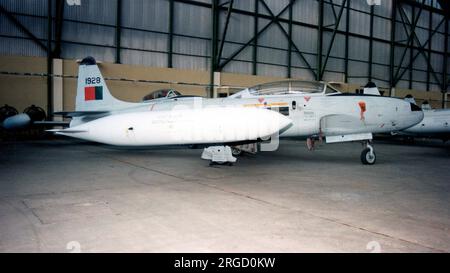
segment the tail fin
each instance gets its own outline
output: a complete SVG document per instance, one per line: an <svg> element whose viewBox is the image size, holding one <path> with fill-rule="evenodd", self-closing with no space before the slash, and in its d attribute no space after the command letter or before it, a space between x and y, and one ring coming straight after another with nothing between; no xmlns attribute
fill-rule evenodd
<svg viewBox="0 0 450 273"><path fill-rule="evenodd" d="M93 57L86 57L81 62L79 66L76 102L76 111L108 111L126 108L133 105L132 103L121 101L113 97L110 92L95 60Z"/></svg>

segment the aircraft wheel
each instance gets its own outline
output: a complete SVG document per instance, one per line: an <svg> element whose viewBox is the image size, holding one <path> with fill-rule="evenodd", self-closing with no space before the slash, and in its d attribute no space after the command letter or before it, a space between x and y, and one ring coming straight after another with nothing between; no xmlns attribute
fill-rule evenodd
<svg viewBox="0 0 450 273"><path fill-rule="evenodd" d="M371 165L375 164L376 160L376 155L374 151L370 151L372 150L369 148L365 148L361 153L361 162L365 165Z"/></svg>
<svg viewBox="0 0 450 273"><path fill-rule="evenodd" d="M243 151L237 148L233 147L231 147L232 155L236 157L241 155Z"/></svg>

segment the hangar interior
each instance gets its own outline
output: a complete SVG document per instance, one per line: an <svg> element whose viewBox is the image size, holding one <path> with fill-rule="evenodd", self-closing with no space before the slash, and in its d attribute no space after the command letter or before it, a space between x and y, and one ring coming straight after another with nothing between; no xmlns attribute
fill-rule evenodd
<svg viewBox="0 0 450 273"><path fill-rule="evenodd" d="M425 141L413 146L380 143L381 164L372 167L352 165L357 154L349 151L359 144L345 144L307 154L303 142L290 141L276 154L268 157L248 155L242 159L242 165L229 168L212 168L202 165L195 150L162 149L134 150L114 149L58 138L49 140L24 142L7 140L1 142L0 189L0 252L130 251L164 252L365 252L381 250L385 252L450 252L449 161L450 147L437 141ZM444 0L92 0L0 0L0 106L9 105L21 112L32 104L43 108L51 121L53 112L74 110L77 79L78 61L88 56L95 57L113 95L122 100L138 102L157 89L176 89L184 95L224 97L249 86L286 79L297 79L332 82L340 91L353 93L373 81L386 96L401 97L412 94L419 103L426 100L435 108L448 108L450 3Z"/></svg>

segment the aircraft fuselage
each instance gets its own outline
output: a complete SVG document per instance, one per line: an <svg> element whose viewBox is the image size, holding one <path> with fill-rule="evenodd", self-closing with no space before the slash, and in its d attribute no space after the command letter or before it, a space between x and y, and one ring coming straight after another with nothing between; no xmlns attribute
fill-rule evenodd
<svg viewBox="0 0 450 273"><path fill-rule="evenodd" d="M124 141L120 141L121 145L126 145L130 133L127 129L132 128L135 138L140 133L136 124L140 123L130 113L176 113L183 110L217 108L226 110L228 108L259 109L263 108L273 110L287 117L292 121L292 125L287 129L281 132L281 137L308 137L316 135L331 136L366 133L376 133L396 131L405 129L414 125L421 121L423 117L423 112L412 108L411 104L400 99L374 96L346 95L339 94L320 96L291 95L273 96L260 96L249 98L224 98L210 99L198 97L188 97L172 98L161 101L137 103L132 107L114 110L109 113L108 123L115 127L120 126L119 132L123 132ZM95 117L95 120L87 123L81 118L74 118L70 128L89 127L90 124L97 126L106 119ZM165 138L158 142L149 141L130 142L129 145L154 145L173 144L172 140ZM222 117L216 116L217 122L224 122ZM104 142L95 138L89 137L89 140ZM226 115L227 111L221 111L219 115ZM175 118L174 126L180 126ZM233 117L236 124L240 119ZM128 115L127 118L121 118L122 115ZM117 134L114 139L119 139ZM81 138L82 134L76 134ZM113 118L117 120L114 124ZM95 129L90 129L91 133Z"/></svg>

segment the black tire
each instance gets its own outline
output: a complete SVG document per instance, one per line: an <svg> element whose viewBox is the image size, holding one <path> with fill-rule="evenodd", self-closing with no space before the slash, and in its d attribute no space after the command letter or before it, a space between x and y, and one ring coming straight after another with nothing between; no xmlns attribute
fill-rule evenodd
<svg viewBox="0 0 450 273"><path fill-rule="evenodd" d="M370 150L369 148L365 148L361 153L361 160L362 164L367 165L371 165L375 164L376 160L376 156L375 152L373 152L373 156L370 155Z"/></svg>

